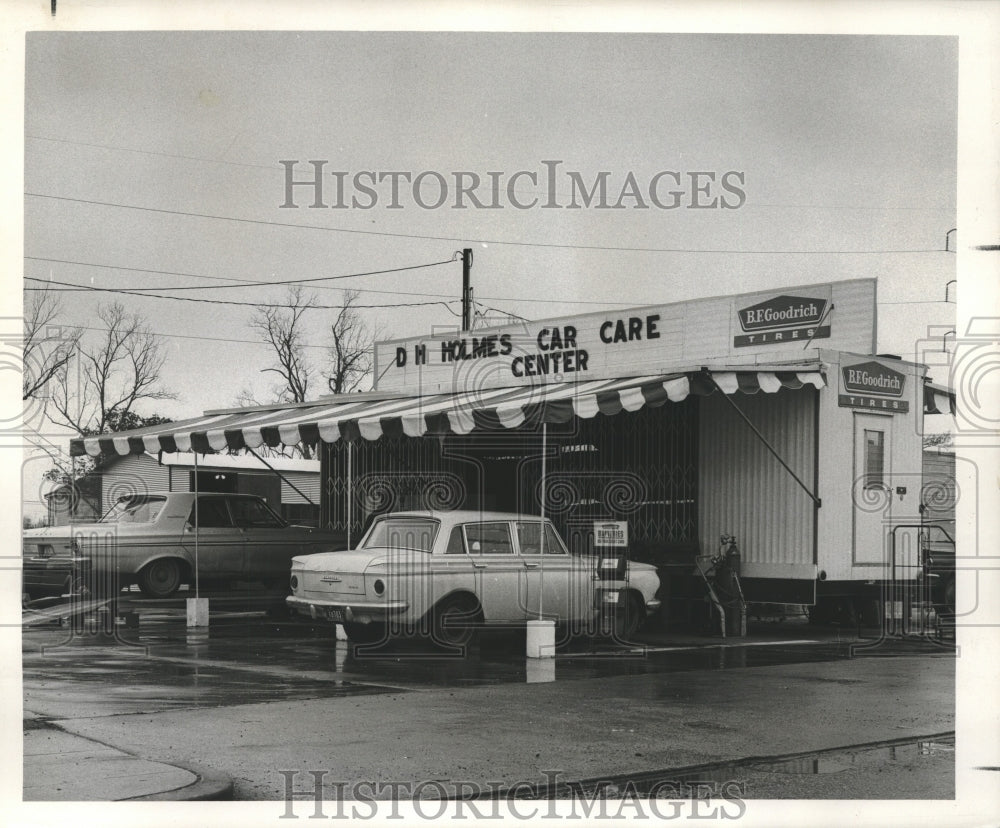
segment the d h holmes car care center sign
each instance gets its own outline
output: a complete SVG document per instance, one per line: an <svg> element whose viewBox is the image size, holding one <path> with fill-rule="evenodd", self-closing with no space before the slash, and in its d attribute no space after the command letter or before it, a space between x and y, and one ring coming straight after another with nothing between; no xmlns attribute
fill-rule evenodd
<svg viewBox="0 0 1000 828"><path fill-rule="evenodd" d="M840 406L902 413L909 412L909 402L902 399L905 387L905 375L876 361L866 361L860 363L846 364L841 367L841 392L838 398Z"/></svg>
<svg viewBox="0 0 1000 828"><path fill-rule="evenodd" d="M800 360L807 356L805 349L810 347L867 353L874 351L875 279L864 279L744 294L522 322L460 332L453 328L420 337L375 343L375 371L377 391L424 394L662 374L699 368Z"/></svg>

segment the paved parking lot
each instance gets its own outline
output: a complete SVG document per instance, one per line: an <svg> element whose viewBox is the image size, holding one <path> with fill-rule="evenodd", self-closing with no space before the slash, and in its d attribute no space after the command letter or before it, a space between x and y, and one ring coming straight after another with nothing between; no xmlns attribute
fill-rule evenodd
<svg viewBox="0 0 1000 828"><path fill-rule="evenodd" d="M234 798L282 800L289 787L309 784L306 769L320 769L344 781L434 780L454 794L464 782L541 783L547 771L558 771L561 780L579 780L789 755L874 742L945 735L954 728L954 651L932 642L887 642L857 650L856 631L812 628L801 622L756 625L746 640L722 640L651 629L630 647L589 639L574 640L549 661L524 658L524 632L488 632L463 658L443 657L420 642L404 642L361 655L329 625L221 607L206 630L188 630L179 608L139 606L139 626L116 625L110 637L92 628L37 627L23 634L25 709L39 727L88 739L143 761L212 771L232 779ZM950 797L954 791L953 755L946 748L880 763L881 773L858 772L859 760L849 762L855 776L760 770L760 761L736 774L763 796L893 796ZM32 779L44 757L26 760L26 786L35 798L46 798ZM858 794L861 778L871 790Z"/></svg>

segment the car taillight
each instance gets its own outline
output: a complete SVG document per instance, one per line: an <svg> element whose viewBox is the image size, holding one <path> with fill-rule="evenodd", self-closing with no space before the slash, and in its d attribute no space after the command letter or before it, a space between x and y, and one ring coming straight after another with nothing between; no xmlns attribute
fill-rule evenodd
<svg viewBox="0 0 1000 828"><path fill-rule="evenodd" d="M385 591L385 582L381 579L375 579L373 586L376 595L382 595Z"/></svg>
<svg viewBox="0 0 1000 828"><path fill-rule="evenodd" d="M294 592L298 587L298 580L297 576L293 574L290 578L290 587Z"/></svg>

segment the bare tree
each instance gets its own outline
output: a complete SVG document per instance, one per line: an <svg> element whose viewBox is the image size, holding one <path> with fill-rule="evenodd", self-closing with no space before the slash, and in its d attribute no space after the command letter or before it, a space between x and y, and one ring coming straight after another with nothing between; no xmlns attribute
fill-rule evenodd
<svg viewBox="0 0 1000 828"><path fill-rule="evenodd" d="M356 291L344 291L342 307L331 327L331 344L329 350L331 369L326 375L329 389L334 394L348 393L354 391L372 371L373 361L373 340L381 335L379 330L369 331L355 306L360 293Z"/></svg>
<svg viewBox="0 0 1000 828"><path fill-rule="evenodd" d="M314 369L307 356L306 349L311 347L305 321L305 313L316 306L316 296L297 285L288 288L284 303L278 307L258 306L250 319L250 327L272 348L275 363L261 370L278 374L282 382L272 389L276 402L306 402ZM372 370L372 335L361 318L356 305L359 293L355 291L344 291L343 303L331 326L331 343L329 347L330 370L322 373L332 393L347 393L355 390ZM251 389L243 389L237 399L241 404L260 405ZM300 445L298 449L304 458L311 457L310 446Z"/></svg>
<svg viewBox="0 0 1000 828"><path fill-rule="evenodd" d="M81 338L82 331L77 328L68 328L58 325L56 321L62 312L62 302L46 289L30 292L24 310L23 365L23 400L44 397L47 386L68 363Z"/></svg>
<svg viewBox="0 0 1000 828"><path fill-rule="evenodd" d="M161 422L159 417L144 418L135 413L135 407L145 401L175 399L176 395L161 386L161 372L165 359L159 338L150 331L144 319L137 314L127 313L123 305L117 302L97 307L97 316L104 325L101 336L91 345L80 343L79 360L65 362L54 376L51 419L55 422L67 426L83 436L128 428L152 421Z"/></svg>
<svg viewBox="0 0 1000 828"><path fill-rule="evenodd" d="M274 389L277 401L286 402L302 402L306 400L312 372L305 355L306 335L304 328L304 313L317 301L314 294L306 294L300 285L288 287L285 304L281 307L258 306L251 317L250 326L266 342L272 346L277 363L261 370L276 373L281 377L282 383Z"/></svg>
<svg viewBox="0 0 1000 828"><path fill-rule="evenodd" d="M278 374L282 381L272 389L276 402L304 402L307 398L312 369L306 356L307 334L305 327L305 314L316 302L316 295L306 292L300 285L288 287L284 306L259 306L254 310L249 325L272 349L276 363L261 370ZM243 404L259 405L252 391L247 388L240 392L239 398ZM310 459L312 455L309 445L301 444L296 448L303 458Z"/></svg>

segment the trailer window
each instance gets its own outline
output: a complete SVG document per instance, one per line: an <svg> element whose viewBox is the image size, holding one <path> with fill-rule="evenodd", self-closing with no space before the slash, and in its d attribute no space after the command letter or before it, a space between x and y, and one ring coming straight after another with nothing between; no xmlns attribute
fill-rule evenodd
<svg viewBox="0 0 1000 828"><path fill-rule="evenodd" d="M866 430L864 432L865 439L864 458L864 486L865 490L883 487L885 483L884 476L884 432L877 430Z"/></svg>

